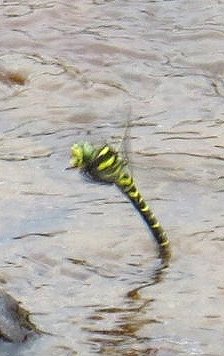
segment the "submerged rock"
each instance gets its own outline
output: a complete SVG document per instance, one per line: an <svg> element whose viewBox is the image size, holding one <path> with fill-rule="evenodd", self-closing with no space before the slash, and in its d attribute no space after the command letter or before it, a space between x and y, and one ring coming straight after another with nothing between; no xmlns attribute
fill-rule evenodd
<svg viewBox="0 0 224 356"><path fill-rule="evenodd" d="M20 305L16 300L2 289L0 289L0 338L4 340L9 342L18 343L23 342L28 339L28 337L36 335L41 333L29 319L29 313L23 308Z"/></svg>

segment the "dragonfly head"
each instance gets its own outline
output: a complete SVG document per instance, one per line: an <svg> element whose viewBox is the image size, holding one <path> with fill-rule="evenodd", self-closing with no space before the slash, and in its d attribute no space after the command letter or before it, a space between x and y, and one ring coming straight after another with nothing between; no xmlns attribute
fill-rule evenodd
<svg viewBox="0 0 224 356"><path fill-rule="evenodd" d="M71 168L81 168L85 167L85 164L92 158L94 151L95 153L95 148L90 144L86 142L83 143L75 144L74 144L71 149L71 157L70 164Z"/></svg>

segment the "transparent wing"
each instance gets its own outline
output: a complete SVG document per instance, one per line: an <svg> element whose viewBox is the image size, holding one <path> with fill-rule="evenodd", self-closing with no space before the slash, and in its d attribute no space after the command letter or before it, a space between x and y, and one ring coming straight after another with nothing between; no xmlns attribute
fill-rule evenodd
<svg viewBox="0 0 224 356"><path fill-rule="evenodd" d="M130 153L131 151L130 137L131 123L131 106L132 105L128 104L128 108L127 119L125 123L124 130L124 132L122 136L121 141L118 147L118 151L121 155L123 157L124 163L125 165L129 165L129 170L132 171L130 167L129 151Z"/></svg>

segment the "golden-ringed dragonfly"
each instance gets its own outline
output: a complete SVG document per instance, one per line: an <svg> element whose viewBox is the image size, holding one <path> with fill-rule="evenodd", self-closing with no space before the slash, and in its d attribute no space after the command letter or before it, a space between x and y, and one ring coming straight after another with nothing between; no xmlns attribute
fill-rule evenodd
<svg viewBox="0 0 224 356"><path fill-rule="evenodd" d="M143 198L137 187L133 177L130 172L127 166L127 160L122 157L114 148L106 144L98 148L87 142L84 143L74 144L71 149L71 153L70 168L80 168L82 172L94 181L109 184L115 184L121 191L131 202L142 217L145 222L152 233L158 245L159 251L159 256L166 265L167 265L171 255L170 250L170 243L167 235L157 218L149 206Z"/></svg>

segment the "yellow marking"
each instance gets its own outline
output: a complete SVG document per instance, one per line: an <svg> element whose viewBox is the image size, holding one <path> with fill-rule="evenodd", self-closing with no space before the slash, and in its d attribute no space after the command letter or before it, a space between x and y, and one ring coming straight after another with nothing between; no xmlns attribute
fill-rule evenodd
<svg viewBox="0 0 224 356"><path fill-rule="evenodd" d="M129 192L128 195L133 198L137 198L139 194L137 190L133 192Z"/></svg>
<svg viewBox="0 0 224 356"><path fill-rule="evenodd" d="M123 190L127 193L129 193L132 188L135 187L135 182L134 184L133 180L131 184L126 186L126 189Z"/></svg>
<svg viewBox="0 0 224 356"><path fill-rule="evenodd" d="M100 164L99 163L98 169L101 171L106 169L113 165L114 161L116 160L116 156L114 155L109 158L109 159L105 161Z"/></svg>
<svg viewBox="0 0 224 356"><path fill-rule="evenodd" d="M108 153L110 149L110 147L109 146L105 146L105 147L101 149L101 150L97 156L98 157L99 157Z"/></svg>
<svg viewBox="0 0 224 356"><path fill-rule="evenodd" d="M120 178L119 181L120 184L126 186L130 185L132 182L132 177L130 176L126 177L128 178L124 177Z"/></svg>
<svg viewBox="0 0 224 356"><path fill-rule="evenodd" d="M160 246L164 247L165 246L169 245L170 242L167 238L167 240L161 243Z"/></svg>
<svg viewBox="0 0 224 356"><path fill-rule="evenodd" d="M149 211L149 207L146 205L145 207L140 210L143 212Z"/></svg>
<svg viewBox="0 0 224 356"><path fill-rule="evenodd" d="M153 229L160 227L160 223L158 222L154 224L153 223L152 228L155 228Z"/></svg>

